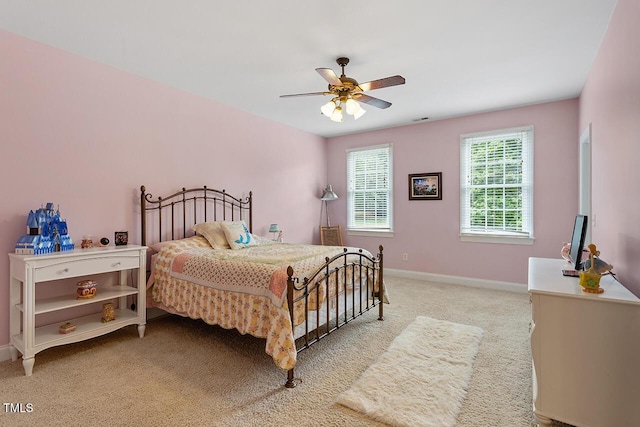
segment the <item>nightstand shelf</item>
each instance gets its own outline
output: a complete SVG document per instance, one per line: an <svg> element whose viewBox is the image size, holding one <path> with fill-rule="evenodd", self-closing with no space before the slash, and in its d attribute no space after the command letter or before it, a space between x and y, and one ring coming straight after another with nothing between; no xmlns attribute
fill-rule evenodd
<svg viewBox="0 0 640 427"><path fill-rule="evenodd" d="M34 331L34 343L32 347L35 353L51 347L77 342L109 333L128 325L137 321L137 317L136 313L130 310L125 310L117 309L115 312L116 319L105 323L101 322L101 313L89 315L68 320L78 326L74 332L66 334L61 334L58 330L60 322L35 328ZM19 334L12 337L12 341L16 343L16 347L24 347L23 334Z"/></svg>
<svg viewBox="0 0 640 427"><path fill-rule="evenodd" d="M124 285L115 285L117 286L98 287L98 291L95 297L88 299L75 299L74 294L66 295L47 299L40 301L36 301L34 313L37 315L41 314L95 303L97 302L106 301L116 298L139 294L137 288ZM20 311L24 311L24 304L19 304L15 307Z"/></svg>
<svg viewBox="0 0 640 427"><path fill-rule="evenodd" d="M138 335L143 338L146 321L146 247L129 245L74 250L44 255L29 255L9 254L10 262L10 349L12 360L17 360L18 352L22 354L25 376L31 376L35 361L35 354L48 348L81 341L109 333L128 325L138 324ZM97 293L95 297L87 299L77 299L75 285L69 285L69 294L59 296L36 299L36 286L47 286L40 283L85 276L89 276L111 272L119 273L119 284L110 286L97 286ZM101 303L112 302L118 306L115 312L115 319L108 322L102 322L101 312L65 320L76 325L76 330L64 334L59 332L60 322L36 327L36 316L94 304L98 312ZM130 274L136 274L136 285L127 283ZM135 309L128 308L128 298L133 298L135 302Z"/></svg>

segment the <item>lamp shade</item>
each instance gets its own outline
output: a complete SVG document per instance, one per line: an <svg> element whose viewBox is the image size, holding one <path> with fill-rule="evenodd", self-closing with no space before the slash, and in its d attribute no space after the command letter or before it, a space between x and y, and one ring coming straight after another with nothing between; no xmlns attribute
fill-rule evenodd
<svg viewBox="0 0 640 427"><path fill-rule="evenodd" d="M342 109L339 105L338 107L336 107L332 114L331 113L330 119L335 122L343 122L343 118Z"/></svg>
<svg viewBox="0 0 640 427"><path fill-rule="evenodd" d="M270 233L278 233L280 231L279 226L278 224L271 224L269 230Z"/></svg>
<svg viewBox="0 0 640 427"><path fill-rule="evenodd" d="M333 113L336 108L336 103L332 100L322 106L321 109L322 114L328 117L331 117Z"/></svg>
<svg viewBox="0 0 640 427"><path fill-rule="evenodd" d="M321 200L325 201L329 201L338 199L337 195L333 190L331 185L327 185L325 189L321 198Z"/></svg>
<svg viewBox="0 0 640 427"><path fill-rule="evenodd" d="M346 110L347 114L352 115L354 115L361 108L359 103L351 98L349 98L346 102Z"/></svg>

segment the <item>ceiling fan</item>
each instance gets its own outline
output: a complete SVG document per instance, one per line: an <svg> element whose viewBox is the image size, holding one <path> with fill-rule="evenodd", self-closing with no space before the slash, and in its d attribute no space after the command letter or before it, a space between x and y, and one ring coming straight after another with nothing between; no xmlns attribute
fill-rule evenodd
<svg viewBox="0 0 640 427"><path fill-rule="evenodd" d="M363 92L392 86L405 84L405 80L402 76L398 75L375 80L364 83L359 83L354 79L346 76L344 70L345 66L349 63L349 58L341 57L336 60L338 65L342 68L341 77L337 76L331 68L316 68L317 72L329 83L327 91L286 95L281 95L282 98L290 97L324 95L333 95L333 99L321 107L321 112L332 120L338 122L343 122L343 107L347 114L353 115L356 120L363 115L366 111L360 106L359 101L378 108L385 109L391 106L391 103L368 95Z"/></svg>

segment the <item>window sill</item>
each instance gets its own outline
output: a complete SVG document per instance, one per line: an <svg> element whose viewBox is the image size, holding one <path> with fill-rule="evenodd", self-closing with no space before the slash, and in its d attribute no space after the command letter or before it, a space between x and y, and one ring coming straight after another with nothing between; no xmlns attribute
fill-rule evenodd
<svg viewBox="0 0 640 427"><path fill-rule="evenodd" d="M379 237L390 238L394 237L394 232L387 230L347 230L347 235L352 236L358 236Z"/></svg>
<svg viewBox="0 0 640 427"><path fill-rule="evenodd" d="M460 234L460 241L465 242L489 243L502 244L529 245L533 245L536 238L526 237L504 236L487 235L471 234Z"/></svg>

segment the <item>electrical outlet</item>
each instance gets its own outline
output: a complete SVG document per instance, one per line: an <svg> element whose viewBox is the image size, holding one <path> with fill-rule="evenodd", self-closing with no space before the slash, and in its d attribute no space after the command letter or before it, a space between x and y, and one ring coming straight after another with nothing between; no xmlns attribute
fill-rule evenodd
<svg viewBox="0 0 640 427"><path fill-rule="evenodd" d="M408 261L408 253L403 253L402 257L403 261Z"/></svg>

